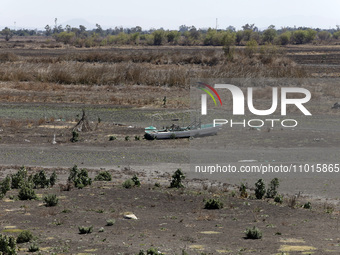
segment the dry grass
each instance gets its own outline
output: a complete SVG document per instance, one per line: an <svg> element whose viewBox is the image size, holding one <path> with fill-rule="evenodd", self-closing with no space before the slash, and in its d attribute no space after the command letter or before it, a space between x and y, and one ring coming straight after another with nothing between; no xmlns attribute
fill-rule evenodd
<svg viewBox="0 0 340 255"><path fill-rule="evenodd" d="M282 52L266 49L250 58L246 56L243 49L236 49L232 61L226 56L221 48L213 48L197 47L189 48L173 47L171 48L148 48L81 50L73 49L67 50L61 49L33 51L19 51L8 49L6 53L0 53L0 82L2 82L2 91L0 95L0 99L4 102L74 103L128 105L140 106L163 107L162 100L167 95L167 107L175 108L188 107L189 88L191 79L224 78L295 77L306 77L306 71L284 56ZM266 90L258 92L258 98L271 98L271 92Z"/></svg>
<svg viewBox="0 0 340 255"><path fill-rule="evenodd" d="M236 51L233 61L228 61L221 49L193 51L188 50L183 52L174 50L155 51L145 50L119 51L112 53L95 52L61 56L57 58L51 57L27 57L23 60L18 58L10 63L0 63L0 81L12 81L47 82L59 84L76 84L95 85L122 84L126 85L137 84L157 86L173 86L188 87L191 78L215 78L244 77L250 78L265 77L304 77L307 73L301 68L296 66L294 62L280 54L261 53L251 58L247 57L242 51Z"/></svg>

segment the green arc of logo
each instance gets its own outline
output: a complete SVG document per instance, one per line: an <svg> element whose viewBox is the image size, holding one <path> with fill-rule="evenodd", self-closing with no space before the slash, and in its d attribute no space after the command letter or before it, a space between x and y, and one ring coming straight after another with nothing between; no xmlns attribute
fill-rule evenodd
<svg viewBox="0 0 340 255"><path fill-rule="evenodd" d="M213 100L215 104L215 107L217 105L216 101L214 97L210 92L210 91L207 90L203 88L198 88L205 92L209 95L210 95L210 96Z"/></svg>

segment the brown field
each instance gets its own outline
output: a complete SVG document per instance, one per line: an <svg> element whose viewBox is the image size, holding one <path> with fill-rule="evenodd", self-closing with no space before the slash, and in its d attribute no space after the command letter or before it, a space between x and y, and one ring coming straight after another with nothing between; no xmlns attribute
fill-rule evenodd
<svg viewBox="0 0 340 255"><path fill-rule="evenodd" d="M54 42L30 39L0 43L0 149L1 181L8 173L12 173L21 165L29 166L29 174L44 168L49 173L56 169L59 176L58 185L66 182L69 168L75 164L88 168L92 178L101 169L107 169L114 175L111 182L94 182L90 187L61 192L58 186L46 189L37 189L39 200L17 201L17 190L11 190L0 203L0 230L2 234L17 236L22 229L29 229L33 233L42 254L136 254L140 251L155 247L165 254L339 254L340 241L338 237L339 191L337 177L323 176L282 177L279 191L284 197L284 204L276 204L272 199L254 200L254 184L258 176L201 176L190 172L190 140L147 141L143 139L144 127L151 125L166 125L175 117L187 121L190 102L190 85L193 79L225 78L314 78L320 81L309 88L314 102L310 106L313 116L309 129L284 130L279 128L255 130L225 130L215 137L198 139L213 150L220 139L228 139L228 147L219 148L231 163L252 159L279 163L338 162L339 152L338 109L330 109L340 98L340 92L335 78L340 78L340 45L322 46L308 45L279 48L270 46L259 48L255 54L249 54L244 47L235 47L232 60L224 54L222 47L183 46L94 48L79 49ZM78 143L70 142L72 129L80 118L82 109L86 110L92 131L80 133ZM184 189L168 189L171 174L178 168L182 168L187 176ZM259 240L245 239L244 229L255 225L263 231L263 238ZM42 195L56 193L60 199L58 206L50 208L42 205ZM205 210L203 199L218 198L225 204L221 210ZM121 184L136 173L143 183L140 188L124 189ZM254 96L269 100L271 93L268 88L259 88ZM241 182L247 183L250 198L241 198L238 189ZM78 235L78 226L94 226L93 234ZM134 212L139 220L128 220L123 218L124 212ZM19 244L19 254L27 254L28 244ZM114 226L105 226L107 219L116 219ZM311 201L312 209L301 208L307 201ZM162 187L153 186L158 181ZM51 144L54 137L57 144ZM102 226L105 232L98 232Z"/></svg>

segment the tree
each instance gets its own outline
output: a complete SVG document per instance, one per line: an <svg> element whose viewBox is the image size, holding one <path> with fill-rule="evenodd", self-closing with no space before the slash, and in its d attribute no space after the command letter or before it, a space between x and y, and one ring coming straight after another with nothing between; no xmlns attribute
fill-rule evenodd
<svg viewBox="0 0 340 255"><path fill-rule="evenodd" d="M275 26L271 25L272 26L269 26L267 30L264 31L263 36L263 41L266 42L272 43L276 36L276 33Z"/></svg>
<svg viewBox="0 0 340 255"><path fill-rule="evenodd" d="M330 39L331 38L331 34L329 32L325 31L320 31L317 35L320 40L322 41L326 41Z"/></svg>
<svg viewBox="0 0 340 255"><path fill-rule="evenodd" d="M312 29L308 29L307 31L306 38L306 43L312 42L315 38L317 33L316 31Z"/></svg>
<svg viewBox="0 0 340 255"><path fill-rule="evenodd" d="M298 31L294 31L292 37L294 38L292 39L295 44L303 44L306 40L307 32L303 30L296 30Z"/></svg>
<svg viewBox="0 0 340 255"><path fill-rule="evenodd" d="M153 32L154 40L154 45L162 45L164 36L164 31L162 30L157 30Z"/></svg>
<svg viewBox="0 0 340 255"><path fill-rule="evenodd" d="M233 26L229 26L225 29L228 31L232 32L236 32L236 28Z"/></svg>
<svg viewBox="0 0 340 255"><path fill-rule="evenodd" d="M177 31L169 31L166 35L166 36L168 43L177 43L178 37L179 39L180 33Z"/></svg>
<svg viewBox="0 0 340 255"><path fill-rule="evenodd" d="M242 28L244 31L249 30L254 31L252 32L257 32L258 30L258 28L254 25L256 24L247 24L249 23L245 24L246 25L242 26Z"/></svg>
<svg viewBox="0 0 340 255"><path fill-rule="evenodd" d="M98 24L96 24L96 28L97 27L95 30L97 34L98 33L100 35L102 35L103 30L101 26Z"/></svg>
<svg viewBox="0 0 340 255"><path fill-rule="evenodd" d="M47 36L51 35L52 31L51 27L48 25L46 25L45 28L46 31L45 34Z"/></svg>
<svg viewBox="0 0 340 255"><path fill-rule="evenodd" d="M65 31L60 33L56 35L55 36L56 40L65 43L63 44L67 44L71 43L72 39L75 38L75 33L71 32L67 32Z"/></svg>
<svg viewBox="0 0 340 255"><path fill-rule="evenodd" d="M65 28L65 29L67 32L71 32L72 29L70 25L66 25Z"/></svg>
<svg viewBox="0 0 340 255"><path fill-rule="evenodd" d="M189 27L185 25L181 25L179 28L179 32L185 32L189 31L190 27Z"/></svg>
<svg viewBox="0 0 340 255"><path fill-rule="evenodd" d="M13 37L13 31L12 31L7 27L5 27L1 32L1 34L5 36L5 40L8 41Z"/></svg>
<svg viewBox="0 0 340 255"><path fill-rule="evenodd" d="M291 34L288 30L287 32L285 32L280 35L279 35L278 39L278 43L281 45L286 45L288 44L290 40Z"/></svg>

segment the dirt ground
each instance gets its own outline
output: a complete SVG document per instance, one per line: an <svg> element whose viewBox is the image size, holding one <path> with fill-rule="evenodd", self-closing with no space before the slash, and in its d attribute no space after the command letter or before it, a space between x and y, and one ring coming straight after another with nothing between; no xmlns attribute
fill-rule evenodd
<svg viewBox="0 0 340 255"><path fill-rule="evenodd" d="M194 139L175 139L160 141L143 140L144 128L150 125L161 127L178 118L185 123L191 118L188 112L190 94L187 86L153 86L142 84L127 85L122 84L106 85L67 84L45 81L35 82L35 75L45 69L44 64L59 65L57 58L72 53L109 53L112 49L97 49L41 48L28 42L14 42L9 45L1 44L0 53L12 53L20 58L9 63L16 69L26 70L20 79L9 75L12 69L0 73L0 151L1 179L22 165L30 166L33 172L45 167L48 173L55 168L60 178L58 183L65 183L69 168L75 164L89 169L93 178L100 169L109 170L113 175L113 182L97 182L81 190L60 191L58 187L36 190L40 199L33 201L16 201L17 190L10 191L0 203L1 233L17 235L23 229L31 230L43 254L133 254L154 247L165 254L223 254L339 254L339 240L338 236L339 188L338 175L281 175L279 192L284 195L284 204L276 204L271 200L244 199L239 197L238 188L242 181L249 186L248 192L253 194L254 183L260 178L270 181L276 175L205 175L194 173L190 167L196 160L215 159L219 162L239 165L248 160L256 164L274 164L339 163L339 141L338 120L340 109L330 109L340 98L339 89L328 83L310 87L314 100L310 107L313 112L313 118L301 120L301 125L294 129L277 128L245 129L224 128L217 136ZM305 46L289 46L284 49L288 58L294 61L297 68L302 68L309 78L317 78L323 81L340 77L340 46ZM126 47L116 50L126 53L136 50L142 54L160 54L161 58L172 54L175 50L179 55L218 52L221 48L189 47L172 47L140 49ZM79 133L79 142L71 143L72 129L80 118L82 109L86 110L92 131ZM184 189L168 189L172 173L181 167L187 176ZM179 71L186 67L186 72L207 72L210 76L215 66L191 63L177 65ZM224 208L219 210L204 210L204 198L219 198L224 204ZM42 205L42 195L56 193L60 199L59 206L50 208ZM140 188L126 189L120 184L136 172L142 183ZM256 226L262 230L263 238L259 240L245 239L245 228ZM168 66L157 61L151 65L161 78ZM78 226L94 226L93 234L78 235ZM122 218L125 212L133 212L139 220L129 220ZM27 254L28 243L20 246L19 254ZM311 201L312 209L300 208L306 201ZM116 219L114 226L105 226L107 219ZM38 66L40 71L30 75L29 69ZM295 196L297 203L292 209L291 201ZM258 94L267 96L268 91L264 90ZM221 139L229 142L221 146ZM194 145L204 145L207 149L200 148ZM153 186L158 181L162 187ZM164 107L164 95L168 101ZM90 63L94 66L100 63Z"/></svg>
<svg viewBox="0 0 340 255"><path fill-rule="evenodd" d="M89 187L62 192L59 187L35 190L40 199L32 201L20 201L8 199L17 195L17 190L11 190L1 204L1 227L3 233L16 235L25 229L30 229L43 254L136 254L141 250L146 250L153 247L165 254L225 254L336 254L340 252L338 233L338 212L330 203L314 204L311 210L300 208L307 201L298 197L293 208L290 196L285 198L283 204L277 204L272 199L258 200L251 198L245 199L239 197L238 187L224 183L195 180L188 180L184 182L186 189L168 189L172 173L155 172L151 174L141 171L135 172L131 167L119 170L109 170L113 177L113 182L95 182ZM139 175L142 186L130 189L122 188L122 182L135 174ZM256 240L246 239L244 231L254 225L264 233L262 239ZM204 209L204 199L217 198L224 204L223 209L215 210ZM47 194L57 194L60 201L56 207L44 207L42 198ZM56 168L60 184L64 183L68 175L68 169ZM93 226L93 232L82 236L77 229L81 226ZM19 244L19 254L26 254L29 244ZM15 169L2 168L2 174L15 173ZM137 220L123 218L129 212L137 216ZM115 219L114 226L106 226L107 219ZM41 168L29 168L27 173L33 173ZM100 171L94 170L89 172L92 178ZM254 198L253 191L248 190L249 194ZM159 183L161 187L156 187L154 183ZM53 169L47 170L48 176Z"/></svg>

